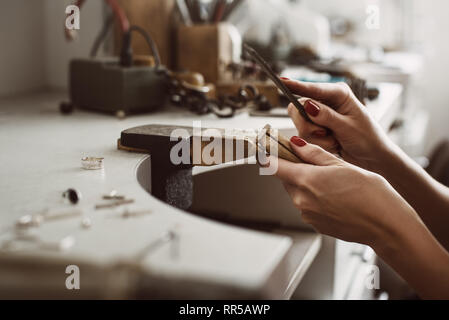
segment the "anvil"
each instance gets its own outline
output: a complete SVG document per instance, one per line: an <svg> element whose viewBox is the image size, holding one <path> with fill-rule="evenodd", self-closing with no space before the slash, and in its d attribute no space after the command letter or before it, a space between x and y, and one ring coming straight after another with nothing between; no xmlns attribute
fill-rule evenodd
<svg viewBox="0 0 449 320"><path fill-rule="evenodd" d="M118 145L119 149L137 152L149 153L151 158L151 193L159 199L169 204L182 209L188 209L192 205L193 191L192 168L196 165L204 166L213 165L244 159L255 156L258 161L264 163L266 154L276 155L281 158L298 163L302 161L291 149L288 139L283 136L276 130L267 125L263 129L254 131L237 129L233 130L218 129L160 125L155 124L142 126L124 130L121 134ZM178 151L187 151L188 157L181 157L185 161L174 161L174 155L179 156ZM203 158L204 151L208 151L213 161ZM215 153L218 149L221 155ZM213 142L215 148L210 147Z"/></svg>

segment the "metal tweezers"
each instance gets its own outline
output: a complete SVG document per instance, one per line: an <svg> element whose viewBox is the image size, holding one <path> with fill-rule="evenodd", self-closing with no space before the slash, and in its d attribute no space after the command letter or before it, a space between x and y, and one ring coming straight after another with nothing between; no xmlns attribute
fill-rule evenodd
<svg viewBox="0 0 449 320"><path fill-rule="evenodd" d="M266 61L252 48L246 44L242 44L244 49L255 61L262 69L266 74L274 83L278 89L280 89L289 100L296 108L299 112L302 117L307 121L311 123L314 123L310 118L304 109L303 105L299 102L297 96L296 98L275 73Z"/></svg>

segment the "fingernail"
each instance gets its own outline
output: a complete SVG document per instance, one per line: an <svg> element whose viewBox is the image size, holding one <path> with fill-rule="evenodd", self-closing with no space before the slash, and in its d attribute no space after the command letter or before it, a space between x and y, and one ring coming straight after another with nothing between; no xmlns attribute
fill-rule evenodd
<svg viewBox="0 0 449 320"><path fill-rule="evenodd" d="M312 134L313 136L318 137L326 137L328 133L327 132L326 130L316 130L318 131L314 131Z"/></svg>
<svg viewBox="0 0 449 320"><path fill-rule="evenodd" d="M289 78L285 77L280 77L280 79L285 80L291 80Z"/></svg>
<svg viewBox="0 0 449 320"><path fill-rule="evenodd" d="M319 114L320 108L317 104L310 100L307 100L304 107L307 113L314 117L315 117Z"/></svg>
<svg viewBox="0 0 449 320"><path fill-rule="evenodd" d="M258 162L261 167L266 168L270 166L270 156L268 156L264 159L262 160L266 160L264 161L260 161L263 159L261 159L260 158Z"/></svg>
<svg viewBox="0 0 449 320"><path fill-rule="evenodd" d="M302 147L306 145L307 143L306 141L296 136L293 136L290 140L292 143L300 147Z"/></svg>

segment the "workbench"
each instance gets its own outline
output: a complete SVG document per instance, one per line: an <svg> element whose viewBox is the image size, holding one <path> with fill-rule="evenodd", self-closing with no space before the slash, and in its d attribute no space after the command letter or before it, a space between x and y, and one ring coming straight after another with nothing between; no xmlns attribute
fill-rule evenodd
<svg viewBox="0 0 449 320"><path fill-rule="evenodd" d="M181 109L169 109L150 114L131 116L121 120L108 115L76 110L73 114L66 116L58 113L59 102L66 99L66 92L43 92L0 100L0 141L2 148L0 155L0 298L264 298L287 299L292 296L320 250L323 237L300 222L299 212L293 212L284 221L299 219L296 228L289 228L284 223L269 230L244 227L200 216L174 208L152 197L147 190L151 174L147 169L148 155L117 150L117 141L122 130L146 124L192 125L192 121L200 121L203 127L259 129L268 123L290 136L296 133L289 118L250 117L246 112L229 119L218 119L215 115L198 116ZM10 229L20 217L48 211L55 212L74 209L81 211L79 217L48 222L28 231L44 243L57 243L69 235L74 243L66 250L43 249L30 242L11 249L2 246L11 236ZM380 98L367 106L386 129L392 123L401 93L401 86L396 84L380 84ZM208 168L194 168L194 175L203 189L206 175L210 175L211 187L220 185L220 172L240 173L232 163ZM112 190L134 200L133 204L97 211L94 205L105 202L101 198ZM67 265L77 265L80 271L80 290L68 290L65 285ZM175 231L176 243L168 242L138 259L139 253L164 235L168 231ZM83 170L80 159L87 156L104 157L104 170ZM70 187L81 192L82 198L76 206L66 203L61 194ZM257 220L253 204L241 200L239 212ZM271 209L273 216L284 214L278 205L261 202L257 205L265 208L265 218ZM124 217L124 210L148 212L138 216ZM284 207L291 205L284 193L280 200ZM89 219L90 227L83 227L82 221ZM281 183L276 191L281 194ZM269 183L276 185L275 177Z"/></svg>

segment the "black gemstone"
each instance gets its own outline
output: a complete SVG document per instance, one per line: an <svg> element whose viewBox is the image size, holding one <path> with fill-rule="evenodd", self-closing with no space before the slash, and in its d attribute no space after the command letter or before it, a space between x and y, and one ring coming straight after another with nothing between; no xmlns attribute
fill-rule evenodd
<svg viewBox="0 0 449 320"><path fill-rule="evenodd" d="M64 197L67 197L72 204L76 204L78 203L80 199L80 195L79 192L74 189L71 188L64 192Z"/></svg>

